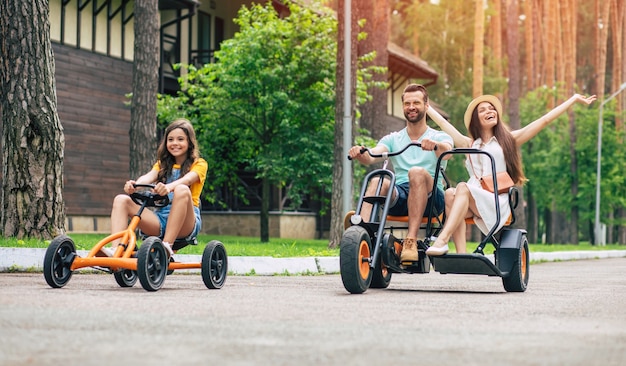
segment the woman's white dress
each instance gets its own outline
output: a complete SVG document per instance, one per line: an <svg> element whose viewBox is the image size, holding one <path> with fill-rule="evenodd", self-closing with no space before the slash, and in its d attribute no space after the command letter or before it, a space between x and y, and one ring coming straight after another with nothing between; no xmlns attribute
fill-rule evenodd
<svg viewBox="0 0 626 366"><path fill-rule="evenodd" d="M482 188L478 178L492 173L491 164L489 157L483 154L473 154L470 159L466 159L466 168L469 174L470 178L467 183L470 191L476 203L480 218L475 217L474 221L483 234L487 234L496 223L496 212L494 194ZM506 163L504 157L503 150L494 136L488 142L481 147L483 141L479 138L473 142L472 148L480 149L489 153L494 157L496 169L496 172L506 171ZM511 211L508 200L508 193L498 195L500 210L500 222L495 232L501 228L506 222L511 213Z"/></svg>

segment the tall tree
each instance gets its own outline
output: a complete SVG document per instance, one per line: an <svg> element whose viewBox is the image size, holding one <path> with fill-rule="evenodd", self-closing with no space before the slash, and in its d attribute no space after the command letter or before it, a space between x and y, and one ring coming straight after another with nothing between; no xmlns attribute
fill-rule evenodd
<svg viewBox="0 0 626 366"><path fill-rule="evenodd" d="M135 0L134 11L134 54L131 111L130 136L130 177L135 179L150 169L155 160L157 143L156 135L157 99L159 63L159 31L160 19L157 1L149 0Z"/></svg>
<svg viewBox="0 0 626 366"><path fill-rule="evenodd" d="M502 75L503 70L502 66L504 66L502 62L504 58L503 56L502 35L502 21L503 17L502 6L502 0L494 0L493 3L494 9L493 14L491 18L492 30L492 40L493 56L495 64L494 65L494 70L496 75Z"/></svg>
<svg viewBox="0 0 626 366"><path fill-rule="evenodd" d="M388 52L387 48L389 41L389 0L366 0L358 2L359 6L357 11L359 15L359 19L365 19L365 24L363 30L367 37L357 44L359 58L375 52L375 56L372 61L366 62L362 65L364 67L371 66L387 68L388 64ZM364 102L359 108L361 112L360 121L360 126L370 132L373 139L378 140L386 134L385 124L383 123L388 113L387 108L388 92L386 88L380 87L380 85L386 83L388 77L387 73L374 73L372 82L367 91L370 97L368 101Z"/></svg>
<svg viewBox="0 0 626 366"><path fill-rule="evenodd" d="M519 5L518 0L507 0L505 9L506 13L507 35L507 53L509 82L508 93L508 110L509 126L513 129L519 129L521 126L520 114L521 80L520 78L522 73L520 65L519 44L519 26L518 22L519 16ZM521 203L516 213L518 220L516 224L522 227L526 227L526 220L524 199L522 193L521 198Z"/></svg>
<svg viewBox="0 0 626 366"><path fill-rule="evenodd" d="M354 0L352 1L350 11L351 15L350 19L346 19L345 6L345 0L339 0L337 8L338 25L337 38L336 69L335 108L333 170L331 201L331 219L329 241L329 247L333 248L339 246L343 227L343 217L348 208L343 208L343 195L348 194L352 196L352 192L343 192L343 161L347 158L343 153L343 124L344 108L346 101L344 97L345 89L344 85L346 76L343 65L345 61L345 27L350 27L351 38L349 42L351 55L357 55L357 35L359 30L357 21L358 17ZM351 57L350 70L350 111L356 111L356 79L357 61L356 57Z"/></svg>
<svg viewBox="0 0 626 366"><path fill-rule="evenodd" d="M484 73L483 69L484 51L484 26L485 22L484 11L484 0L475 0L474 36L474 45L473 68L473 82L472 95L474 98L483 94L483 77Z"/></svg>
<svg viewBox="0 0 626 366"><path fill-rule="evenodd" d="M560 67L563 71L563 81L567 95L572 95L575 91L575 85L576 69L575 65L576 55L576 46L575 42L576 30L576 19L577 11L576 0L567 0L560 5L562 25L560 34L562 35L563 49L562 66ZM579 194L578 169L578 155L576 150L577 142L577 133L575 113L571 109L568 111L569 129L570 174L572 178L570 182L570 191L573 198L571 207L569 219L571 227L578 228L579 218L579 209L578 198ZM574 244L578 244L579 240L578 235L578 230L569 230L569 237L566 242Z"/></svg>
<svg viewBox="0 0 626 366"><path fill-rule="evenodd" d="M321 192L326 194L330 186L332 163L328 153L332 148L336 47L336 20L321 8L302 7L294 3L289 3L289 14L281 19L269 2L262 6L257 4L241 8L235 21L241 29L233 38L222 42L220 50L215 53L218 62L206 64L200 69L190 66L182 80L182 91L178 97L164 100L182 105L187 114L196 124L196 131L203 156L212 163L205 189L208 198L218 199L216 191L225 186L236 191L243 186L234 172L245 170L251 172L260 183L260 192L247 191L261 202L260 219L260 241L269 242L269 223L271 191L274 187L286 190L294 208L298 208L304 195L310 194L313 199Z"/></svg>
<svg viewBox="0 0 626 366"><path fill-rule="evenodd" d="M33 0L29 1L0 1L0 80L2 127L2 166L1 233L6 237L29 237L49 239L64 232L65 210L62 193L63 177L64 133L58 116L54 72L54 58L51 46L48 0Z"/></svg>

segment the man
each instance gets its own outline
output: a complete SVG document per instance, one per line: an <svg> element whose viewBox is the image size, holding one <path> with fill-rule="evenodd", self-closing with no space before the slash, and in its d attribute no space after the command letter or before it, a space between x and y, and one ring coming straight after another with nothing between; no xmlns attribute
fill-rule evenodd
<svg viewBox="0 0 626 366"><path fill-rule="evenodd" d="M394 168L396 179L394 190L392 194L392 205L389 210L389 215L400 216L409 216L408 232L404 241L400 258L401 262L413 262L418 260L417 237L420 225L426 209L432 200L437 213L443 212L444 206L443 180L438 181L437 189L432 193L437 160L441 154L453 148L453 139L445 133L429 127L426 122L426 112L429 107L427 89L421 85L411 84L404 89L402 96L403 113L406 119L406 127L400 131L395 132L383 137L371 151L376 154L398 151L414 140L421 143L421 148L411 147L401 154L390 158ZM357 160L363 164L368 165L383 160L380 158L372 158L367 152L361 153L363 146L353 146L349 152L350 157ZM372 208L371 204L364 204L360 214L364 221L369 221ZM378 181L373 179L366 191L366 195L374 195ZM389 189L389 183L386 179L382 188L381 195L386 195Z"/></svg>

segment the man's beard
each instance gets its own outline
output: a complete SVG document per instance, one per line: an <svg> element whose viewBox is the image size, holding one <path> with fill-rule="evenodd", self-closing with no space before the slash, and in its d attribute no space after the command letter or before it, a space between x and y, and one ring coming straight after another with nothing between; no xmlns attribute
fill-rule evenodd
<svg viewBox="0 0 626 366"><path fill-rule="evenodd" d="M409 118L407 113L405 113L405 118L408 122L413 123L417 123L423 119L425 115L426 112L424 111L418 111L416 117L412 119Z"/></svg>

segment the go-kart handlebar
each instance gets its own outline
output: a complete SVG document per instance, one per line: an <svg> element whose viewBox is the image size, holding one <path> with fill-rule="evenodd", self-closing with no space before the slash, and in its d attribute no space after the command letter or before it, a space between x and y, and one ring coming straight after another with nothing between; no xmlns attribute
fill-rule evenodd
<svg viewBox="0 0 626 366"><path fill-rule="evenodd" d="M158 207L156 208L164 207L168 205L170 201L168 196L162 196L150 191L143 191L139 192L133 192L130 196L133 201L134 202L139 205L145 205L145 207ZM142 184L136 183L132 185L136 188L148 188L152 189L156 188L154 184Z"/></svg>
<svg viewBox="0 0 626 366"><path fill-rule="evenodd" d="M410 147L412 146L416 146L421 148L421 143L413 141L401 149L395 152L386 152L379 154L372 153L371 149L369 148L363 147L360 151L361 155L362 154L366 152L372 157L375 158L385 158L399 155L401 154ZM349 156L348 155L348 160L352 160L353 159ZM436 144L434 150L437 150L437 146Z"/></svg>

